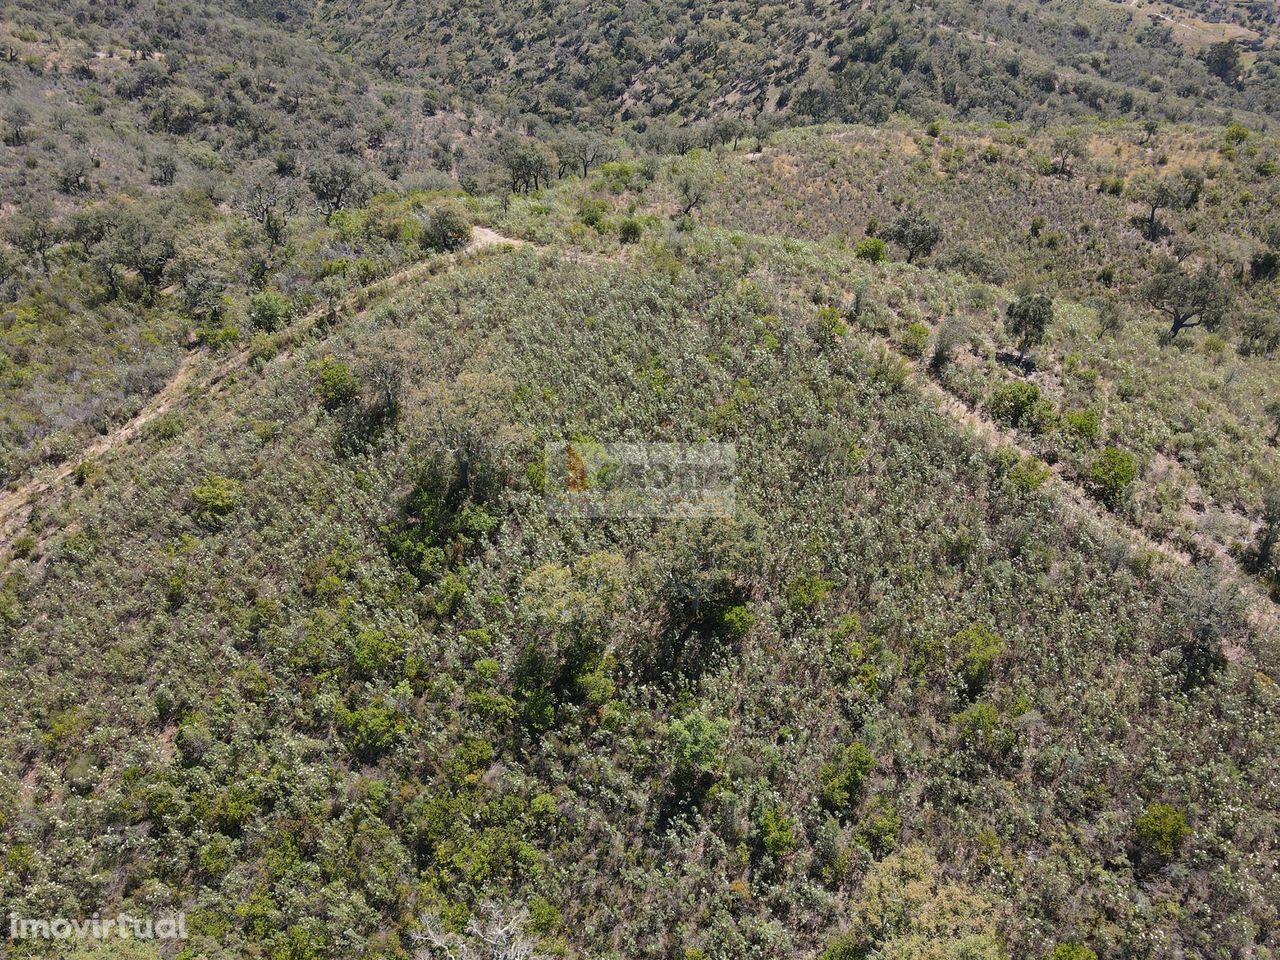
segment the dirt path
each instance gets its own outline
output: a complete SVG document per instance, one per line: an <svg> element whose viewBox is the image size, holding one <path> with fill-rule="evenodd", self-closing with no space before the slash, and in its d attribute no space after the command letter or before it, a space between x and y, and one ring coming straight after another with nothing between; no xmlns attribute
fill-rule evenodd
<svg viewBox="0 0 1280 960"><path fill-rule="evenodd" d="M38 471L14 488L0 491L0 561L4 558L18 533L26 523L39 499L67 481L81 462L105 455L135 438L144 427L173 408L184 396L195 380L197 367L209 354L197 348L184 357L170 380L156 393L152 395L134 417L109 432L94 439L75 456L58 465ZM343 305L379 297L408 284L438 266L439 260L419 261L365 287L351 295ZM467 248L452 256L457 263L475 252L499 246L522 246L524 241L504 236L488 228L475 226ZM209 385L216 384L247 361L249 354L247 347L241 347L222 360L208 376ZM303 332L327 314L328 306L311 312L298 321L296 329Z"/></svg>
<svg viewBox="0 0 1280 960"><path fill-rule="evenodd" d="M1112 530L1132 543L1182 566L1193 566L1197 560L1182 547L1158 537L1111 514L1090 497L1081 484L1064 472L1061 464L1047 464L1039 455L1022 443L1016 431L1005 427L959 399L914 365L910 381L942 413L980 442L992 449L1007 446L1051 471L1044 487L1054 493L1063 512L1076 520ZM1280 608L1254 580L1238 569L1233 558L1220 544L1212 553L1223 580L1235 584L1250 601L1250 621L1255 628L1269 632L1280 632ZM876 337L872 341L894 354L901 356L887 339ZM1231 649L1226 651L1229 658L1237 660L1243 651Z"/></svg>
<svg viewBox="0 0 1280 960"><path fill-rule="evenodd" d="M957 398L913 363L911 382L942 413L988 447L1008 446L1050 469L1047 487L1055 492L1064 512L1076 519L1113 530L1133 543L1184 566L1193 565L1195 559L1184 549L1121 520L1099 506L1076 480L1064 474L1060 465L1049 465L1021 442L1018 435ZM0 554L6 553L12 539L25 523L38 499L70 477L79 461L103 455L133 439L144 426L174 407L196 381L196 367L205 354L198 351L187 355L171 380L145 404L134 418L89 444L79 457L37 475L12 490L0 492ZM1216 557L1220 569L1251 599L1252 619L1257 626L1272 630L1280 629L1280 609L1254 581L1240 573L1224 550ZM436 268L440 261L424 260L407 267L354 293L344 305L364 304L407 285ZM488 228L476 226L467 248L452 256L455 264L478 251L499 246L525 246L525 241L504 236ZM243 346L219 363L200 383L203 391L213 388L246 363L250 352ZM617 261L619 257L576 251L564 251L565 258L580 265L595 266ZM302 333L326 315L328 307L313 311L296 324L295 329ZM872 336L870 342L895 355L902 356L888 339Z"/></svg>

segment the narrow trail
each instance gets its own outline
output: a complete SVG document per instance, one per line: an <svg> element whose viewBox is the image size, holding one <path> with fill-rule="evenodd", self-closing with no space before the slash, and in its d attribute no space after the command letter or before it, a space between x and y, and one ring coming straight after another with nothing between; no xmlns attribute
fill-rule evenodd
<svg viewBox="0 0 1280 960"><path fill-rule="evenodd" d="M1180 566L1192 567L1198 560L1180 546L1116 517L1090 497L1081 484L1065 472L1060 464L1049 464L1022 442L1016 431L1005 427L962 401L914 365L909 382L944 415L990 449L1009 447L1051 471L1044 487L1054 493L1062 511L1074 520L1114 531L1128 541ZM1220 544L1216 544L1212 554L1224 580L1235 584L1250 602L1249 619L1254 628L1280 633L1280 608L1259 584L1238 568L1234 560ZM874 341L895 355L901 356L887 340L874 337ZM1232 649L1224 652L1231 659L1237 659L1244 652Z"/></svg>
<svg viewBox="0 0 1280 960"><path fill-rule="evenodd" d="M133 440L145 426L174 408L183 398L196 379L197 367L210 354L196 348L185 355L170 380L146 401L134 417L88 443L76 456L54 466L40 470L13 488L0 491L0 554L6 554L40 499L68 480L80 462L105 455ZM439 260L428 259L418 261L351 294L343 302L343 306L376 298L408 284L439 266ZM450 257L456 265L477 251L500 246L523 246L524 241L502 235L488 228L475 226L467 247ZM224 359L209 373L206 386L214 385L247 362L250 350L242 345ZM326 315L328 306L310 312L296 322L296 331L305 331Z"/></svg>
<svg viewBox="0 0 1280 960"><path fill-rule="evenodd" d="M941 413L990 449L1007 445L1051 470L1046 486L1055 493L1065 515L1110 531L1181 566L1191 566L1197 561L1185 549L1112 515L1094 501L1076 480L1064 473L1060 465L1048 465L1013 432L959 399L912 362L910 383ZM14 489L0 492L0 563L4 560L16 532L24 525L37 501L70 478L77 464L87 458L100 457L130 442L144 427L176 406L197 382L196 369L207 353L195 350L186 356L169 382L148 400L134 418L90 443L78 457L29 478ZM1214 553L1224 577L1237 585L1250 601L1250 619L1256 627L1280 632L1280 607L1220 549ZM353 293L342 304L362 306L438 269L441 261L428 259L415 263ZM526 241L505 236L489 228L475 226L468 246L449 258L455 267L475 252L489 248L531 246ZM250 350L242 345L199 380L203 393L218 386L228 375L246 365ZM561 251L566 260L584 266L601 266L621 260L615 255L569 250ZM302 334L327 314L328 307L313 311L296 323L293 329ZM909 362L887 338L869 337L867 342Z"/></svg>

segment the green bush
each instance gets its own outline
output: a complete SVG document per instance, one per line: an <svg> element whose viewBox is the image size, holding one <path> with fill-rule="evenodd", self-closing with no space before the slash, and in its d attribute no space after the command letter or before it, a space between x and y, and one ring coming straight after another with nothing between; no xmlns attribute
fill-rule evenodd
<svg viewBox="0 0 1280 960"><path fill-rule="evenodd" d="M850 820L863 797L867 777L874 768L875 760L868 748L863 743L854 743L841 749L836 759L824 763L819 771L819 794L823 807L843 820Z"/></svg>
<svg viewBox="0 0 1280 960"><path fill-rule="evenodd" d="M636 216L624 218L619 227L619 237L621 242L625 244L630 244L638 242L641 238L643 231L643 225L641 220Z"/></svg>
<svg viewBox="0 0 1280 960"><path fill-rule="evenodd" d="M1043 429L1052 416L1052 408L1035 384L1019 381L1014 381L997 387L992 393L987 405L995 418L1010 426L1035 430Z"/></svg>
<svg viewBox="0 0 1280 960"><path fill-rule="evenodd" d="M1134 840L1140 855L1147 861L1161 864L1169 862L1177 856L1181 846L1191 832L1185 813L1167 803L1153 803L1135 821Z"/></svg>
<svg viewBox="0 0 1280 960"><path fill-rule="evenodd" d="M862 937L852 933L842 933L833 938L819 956L818 960L866 960L870 953L872 947L864 941Z"/></svg>
<svg viewBox="0 0 1280 960"><path fill-rule="evenodd" d="M860 841L875 857L884 856L895 848L901 825L901 818L891 798L883 795L873 798L859 826L858 835Z"/></svg>
<svg viewBox="0 0 1280 960"><path fill-rule="evenodd" d="M1097 960L1097 955L1093 950L1081 944L1072 942L1058 944L1049 955L1047 960Z"/></svg>
<svg viewBox="0 0 1280 960"><path fill-rule="evenodd" d="M470 240L472 231L471 220L460 206L454 203L443 203L423 216L421 243L424 248L436 252L451 252L464 248Z"/></svg>
<svg viewBox="0 0 1280 960"><path fill-rule="evenodd" d="M884 262L888 256L887 244L883 239L876 237L864 237L855 245L854 254L857 259L868 262L877 263Z"/></svg>
<svg viewBox="0 0 1280 960"><path fill-rule="evenodd" d="M391 747L397 734L403 729L403 722L394 709L385 703L379 702L353 710L339 704L337 710L338 725L352 753L357 759L368 762L374 761Z"/></svg>
<svg viewBox="0 0 1280 960"><path fill-rule="evenodd" d="M1120 506L1138 473L1138 464L1136 459L1130 452L1114 447L1106 447L1095 459L1090 469L1088 477L1090 485L1096 496L1104 503L1113 508Z"/></svg>
<svg viewBox="0 0 1280 960"><path fill-rule="evenodd" d="M361 382L346 364L330 357L317 363L317 392L325 409L333 412L351 404L360 396Z"/></svg>
<svg viewBox="0 0 1280 960"><path fill-rule="evenodd" d="M1013 745L1013 736L1003 723L996 707L988 702L976 702L955 715L954 721L961 743L979 756L989 761L994 761L1007 755Z"/></svg>
<svg viewBox="0 0 1280 960"><path fill-rule="evenodd" d="M784 590L784 596L789 606L795 610L807 609L819 606L834 587L834 581L815 575L800 575L793 578L788 582Z"/></svg>
<svg viewBox="0 0 1280 960"><path fill-rule="evenodd" d="M774 805L767 805L762 808L758 822L758 827L761 844L765 852L775 858L782 858L794 851L798 844L794 824L781 807Z"/></svg>
<svg viewBox="0 0 1280 960"><path fill-rule="evenodd" d="M1016 457L1004 475L1004 483L1007 489L1016 494L1025 494L1040 489L1052 475L1052 469L1034 457Z"/></svg>
<svg viewBox="0 0 1280 960"><path fill-rule="evenodd" d="M609 202L601 198L585 197L579 202L579 217L583 224L597 230L603 225L605 217L609 209Z"/></svg>
<svg viewBox="0 0 1280 960"><path fill-rule="evenodd" d="M843 337L848 331L848 326L840 310L830 306L824 306L819 308L816 321L818 335L824 342L829 343L835 338Z"/></svg>
<svg viewBox="0 0 1280 960"><path fill-rule="evenodd" d="M1005 641L986 624L975 622L956 633L951 640L951 646L960 662L960 673L970 696L976 696L986 684L995 662L1005 649Z"/></svg>
<svg viewBox="0 0 1280 960"><path fill-rule="evenodd" d="M754 616L746 606L740 605L727 607L720 616L721 626L725 634L732 639L740 639L746 635L754 622Z"/></svg>
<svg viewBox="0 0 1280 960"><path fill-rule="evenodd" d="M193 512L198 521L207 525L217 525L234 510L241 493L241 484L235 480L221 475L213 474L204 478L191 489L190 494L195 506Z"/></svg>
<svg viewBox="0 0 1280 960"><path fill-rule="evenodd" d="M262 291L251 299L248 316L251 323L256 329L266 332L275 332L287 325L293 315L293 305L287 297L275 291Z"/></svg>
<svg viewBox="0 0 1280 960"><path fill-rule="evenodd" d="M1069 411L1063 415L1063 423L1070 432L1077 437L1090 443L1095 442L1100 433L1100 417L1096 411L1087 408L1078 410Z"/></svg>
<svg viewBox="0 0 1280 960"><path fill-rule="evenodd" d="M912 357L917 359L923 356L928 346L930 337L930 330L926 325L917 322L909 325L904 332L901 338L901 345L903 352Z"/></svg>

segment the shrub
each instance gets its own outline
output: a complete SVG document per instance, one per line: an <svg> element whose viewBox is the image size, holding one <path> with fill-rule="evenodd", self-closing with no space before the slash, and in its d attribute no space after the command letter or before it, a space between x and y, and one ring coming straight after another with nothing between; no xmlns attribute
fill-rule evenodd
<svg viewBox="0 0 1280 960"><path fill-rule="evenodd" d="M239 340L240 332L239 328L231 323L219 323L212 322L199 325L194 332L199 343L216 351L231 346Z"/></svg>
<svg viewBox="0 0 1280 960"><path fill-rule="evenodd" d="M264 291L252 297L249 310L249 320L256 329L270 333L281 329L291 320L293 313L293 306L289 299L276 291Z"/></svg>
<svg viewBox="0 0 1280 960"><path fill-rule="evenodd" d="M952 318L941 323L930 361L930 366L936 370L944 369L952 360L956 351L968 342L970 336L970 332L966 323L960 319Z"/></svg>
<svg viewBox="0 0 1280 960"><path fill-rule="evenodd" d="M581 200L579 206L579 217L583 224L599 230L604 222L605 216L609 209L609 202L601 198L586 197Z"/></svg>
<svg viewBox="0 0 1280 960"><path fill-rule="evenodd" d="M928 346L930 335L930 330L926 325L917 322L909 325L903 334L901 344L903 351L908 355L917 359L923 356Z"/></svg>
<svg viewBox="0 0 1280 960"><path fill-rule="evenodd" d="M887 796L877 796L871 801L868 811L862 819L858 831L859 840L875 856L883 856L894 849L901 826L901 818L891 798Z"/></svg>
<svg viewBox="0 0 1280 960"><path fill-rule="evenodd" d="M985 624L975 622L956 633L951 640L951 646L960 660L960 672L970 696L975 696L986 684L995 661L1005 649L1005 641Z"/></svg>
<svg viewBox="0 0 1280 960"><path fill-rule="evenodd" d="M1173 860L1177 855L1182 844L1191 832L1186 816L1182 811L1167 803L1156 803L1148 806L1135 822L1134 840L1140 855L1147 860L1163 864Z"/></svg>
<svg viewBox="0 0 1280 960"><path fill-rule="evenodd" d="M1068 412L1063 416L1063 422L1070 432L1081 439L1091 443L1097 440L1100 430L1100 418L1096 411L1087 408Z"/></svg>
<svg viewBox="0 0 1280 960"><path fill-rule="evenodd" d="M1117 507L1122 501L1130 486L1137 477L1138 465L1135 457L1127 451L1113 447L1107 447L1098 455L1089 471L1089 482L1096 496L1104 503L1113 508Z"/></svg>
<svg viewBox="0 0 1280 960"><path fill-rule="evenodd" d="M726 635L732 639L740 639L747 634L754 622L754 616L746 606L740 605L734 605L725 609L720 618L722 628Z"/></svg>
<svg viewBox="0 0 1280 960"><path fill-rule="evenodd" d="M762 810L759 818L758 825L761 843L766 853L775 858L785 857L796 849L798 843L793 822L780 807L775 805L766 805Z"/></svg>
<svg viewBox="0 0 1280 960"><path fill-rule="evenodd" d="M317 390L324 408L332 412L352 404L359 396L361 387L360 381L345 363L328 358L318 363Z"/></svg>
<svg viewBox="0 0 1280 960"><path fill-rule="evenodd" d="M459 205L452 203L446 203L438 206L424 215L421 242L426 249L437 252L449 252L463 249L471 239L472 225L470 219Z"/></svg>
<svg viewBox="0 0 1280 960"><path fill-rule="evenodd" d="M1032 456L1017 458L1008 469L1004 477L1006 487L1014 493L1023 494L1029 493L1039 489L1048 481L1052 473L1049 467Z"/></svg>
<svg viewBox="0 0 1280 960"><path fill-rule="evenodd" d="M823 764L819 772L819 795L823 806L842 820L851 819L864 794L866 778L875 766L874 757L863 743L855 743L841 749L836 759Z"/></svg>
<svg viewBox="0 0 1280 960"><path fill-rule="evenodd" d="M241 486L239 482L221 475L213 474L206 477L192 488L191 497L195 504L194 513L197 520L207 525L217 525L234 510L241 492Z"/></svg>
<svg viewBox="0 0 1280 960"><path fill-rule="evenodd" d="M1002 722L999 713L994 705L984 702L976 702L957 714L954 719L960 741L977 755L989 761L993 761L1008 754L1013 745L1013 737Z"/></svg>
<svg viewBox="0 0 1280 960"><path fill-rule="evenodd" d="M1097 955L1093 950L1081 944L1073 942L1058 944L1049 955L1047 960L1097 960Z"/></svg>
<svg viewBox="0 0 1280 960"><path fill-rule="evenodd" d="M855 245L854 254L857 259L868 262L879 263L887 260L887 245L885 241L877 237L864 237Z"/></svg>
<svg viewBox="0 0 1280 960"><path fill-rule="evenodd" d="M351 752L357 759L371 763L391 747L397 734L403 729L403 723L393 708L382 702L378 702L353 710L339 704L337 708L337 723Z"/></svg>
<svg viewBox="0 0 1280 960"><path fill-rule="evenodd" d="M619 227L619 236L621 243L628 244L639 242L643 231L642 223L638 217L627 217L621 223Z"/></svg>
<svg viewBox="0 0 1280 960"><path fill-rule="evenodd" d="M860 937L852 933L844 933L836 936L827 946L819 956L818 960L866 960L871 947Z"/></svg>
<svg viewBox="0 0 1280 960"><path fill-rule="evenodd" d="M829 343L834 339L844 336L848 331L848 327L840 310L830 306L824 306L819 308L817 316L817 338L824 342Z"/></svg>
<svg viewBox="0 0 1280 960"><path fill-rule="evenodd" d="M718 763L728 725L725 719L708 717L703 711L695 709L685 716L672 721L669 728L674 764L674 779L678 788L686 790L698 780L710 774Z"/></svg>
<svg viewBox="0 0 1280 960"><path fill-rule="evenodd" d="M1037 385L1021 381L1015 381L997 387L992 393L988 405L993 416L1007 425L1020 428L1041 429L1051 415L1049 404L1042 396Z"/></svg>
<svg viewBox="0 0 1280 960"><path fill-rule="evenodd" d="M834 586L834 582L817 575L800 575L789 581L784 590L785 599L790 607L797 610L815 607L823 601Z"/></svg>

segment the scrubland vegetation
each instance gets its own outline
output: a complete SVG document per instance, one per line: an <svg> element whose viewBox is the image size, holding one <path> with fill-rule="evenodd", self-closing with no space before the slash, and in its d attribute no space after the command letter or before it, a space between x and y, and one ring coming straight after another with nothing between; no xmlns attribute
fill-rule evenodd
<svg viewBox="0 0 1280 960"><path fill-rule="evenodd" d="M14 956L715 958L1086 960L1271 957L1280 947L1280 745L1280 338L1274 11L1261 4L942 3L614 8L350 4L10 5L0 17L5 144L0 147L0 535L0 902L21 917L186 913L188 940L151 945L12 943ZM548 443L733 443L736 511L713 519L573 517L547 509Z"/></svg>

